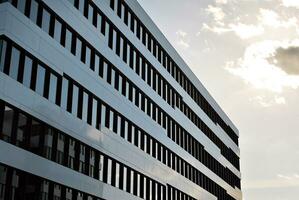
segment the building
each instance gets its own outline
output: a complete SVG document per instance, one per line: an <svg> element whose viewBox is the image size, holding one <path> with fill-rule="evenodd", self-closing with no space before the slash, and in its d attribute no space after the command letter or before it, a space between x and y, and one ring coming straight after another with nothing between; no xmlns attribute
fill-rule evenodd
<svg viewBox="0 0 299 200"><path fill-rule="evenodd" d="M240 180L238 133L236 128L141 7L136 0L0 0L0 133L0 200L23 199L77 199L132 200L136 199L159 200L238 200L242 198Z"/></svg>

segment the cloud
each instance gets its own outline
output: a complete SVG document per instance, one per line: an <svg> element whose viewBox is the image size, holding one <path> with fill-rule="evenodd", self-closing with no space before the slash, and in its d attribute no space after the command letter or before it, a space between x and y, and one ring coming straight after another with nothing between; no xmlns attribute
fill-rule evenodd
<svg viewBox="0 0 299 200"><path fill-rule="evenodd" d="M227 4L228 2L228 0L216 0L216 4Z"/></svg>
<svg viewBox="0 0 299 200"><path fill-rule="evenodd" d="M286 7L292 7L299 8L299 1L297 0L282 0L282 5Z"/></svg>
<svg viewBox="0 0 299 200"><path fill-rule="evenodd" d="M254 88L267 90L276 93L281 93L284 88L288 88L297 89L299 86L299 76L291 75L287 73L280 67L276 64L269 61L269 57L270 58L274 56L278 48L288 48L292 46L299 46L299 40L289 41L279 41L268 40L259 42L252 44L246 48L243 58L241 58L236 62L232 65L226 65L225 69L231 73L243 79L247 83L253 86Z"/></svg>
<svg viewBox="0 0 299 200"><path fill-rule="evenodd" d="M179 30L176 32L176 36L177 35L184 38L185 37L187 36L187 33L181 30Z"/></svg>
<svg viewBox="0 0 299 200"><path fill-rule="evenodd" d="M264 33L264 31L263 27L254 25L249 25L241 23L235 24L230 24L226 27L222 26L214 26L212 27L207 24L204 23L202 27L202 30L207 30L209 31L220 35L225 33L232 32L236 34L239 38L243 39L247 39L260 35Z"/></svg>
<svg viewBox="0 0 299 200"><path fill-rule="evenodd" d="M283 48L281 47L277 49L276 50L274 54L270 59L269 57L269 61L275 64L279 67L284 71L289 74L294 75L299 75L299 46L289 46L291 47Z"/></svg>
<svg viewBox="0 0 299 200"><path fill-rule="evenodd" d="M214 19L217 23L222 24L222 21L226 15L223 11L222 8L213 6L212 5L208 5L207 9L206 7L206 12L212 15Z"/></svg>
<svg viewBox="0 0 299 200"><path fill-rule="evenodd" d="M187 34L186 32L182 30L178 30L176 33L177 37L177 43L176 41L177 45L178 45L182 47L184 48L182 49L186 49L190 47L189 41L188 43L187 40L186 36L187 38Z"/></svg>
<svg viewBox="0 0 299 200"><path fill-rule="evenodd" d="M242 39L248 39L252 37L254 37L260 35L264 33L264 28L262 26L258 25L250 25L239 23L237 24L230 24L229 26L234 33Z"/></svg>
<svg viewBox="0 0 299 200"><path fill-rule="evenodd" d="M262 96L259 95L255 97L249 99L249 101L258 103L260 105L263 107L270 107L276 105L285 105L286 103L286 101L284 97L278 96L274 96L274 98L270 97Z"/></svg>
<svg viewBox="0 0 299 200"><path fill-rule="evenodd" d="M279 28L281 27L282 28L297 27L297 18L293 17L286 20L281 19L281 15L280 17L275 11L267 9L260 9L260 14L258 18L260 22L260 24L265 25L270 27Z"/></svg>

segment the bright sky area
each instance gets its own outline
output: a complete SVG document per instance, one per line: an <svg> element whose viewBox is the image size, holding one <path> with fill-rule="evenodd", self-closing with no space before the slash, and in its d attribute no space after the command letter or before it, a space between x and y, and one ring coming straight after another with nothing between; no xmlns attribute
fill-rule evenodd
<svg viewBox="0 0 299 200"><path fill-rule="evenodd" d="M240 133L241 161L242 187L244 200L299 200L299 192L299 88L299 0L137 0L157 25L215 99L238 128Z"/></svg>

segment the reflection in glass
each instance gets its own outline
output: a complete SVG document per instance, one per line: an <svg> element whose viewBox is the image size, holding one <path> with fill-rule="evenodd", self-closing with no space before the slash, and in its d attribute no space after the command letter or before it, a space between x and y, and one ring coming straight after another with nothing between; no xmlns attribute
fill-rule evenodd
<svg viewBox="0 0 299 200"><path fill-rule="evenodd" d="M66 50L67 48L70 52L71 50L72 36L72 34L67 28L66 31L65 44Z"/></svg>
<svg viewBox="0 0 299 200"><path fill-rule="evenodd" d="M50 74L50 79L49 94L49 100L54 103L56 102L56 96L57 82L58 78L54 74Z"/></svg>
<svg viewBox="0 0 299 200"><path fill-rule="evenodd" d="M30 88L31 77L32 69L32 59L26 56L25 59L24 67L23 80L23 85L24 85L29 88Z"/></svg>
<svg viewBox="0 0 299 200"><path fill-rule="evenodd" d="M36 84L36 88L35 91L42 96L43 96L44 89L45 77L45 68L40 65L38 65L37 72Z"/></svg>
<svg viewBox="0 0 299 200"><path fill-rule="evenodd" d="M61 107L65 110L67 110L67 99L68 93L69 81L67 79L63 78L62 85L61 101Z"/></svg>
<svg viewBox="0 0 299 200"><path fill-rule="evenodd" d="M73 85L73 89L72 104L72 113L76 116L77 116L78 106L79 89L76 85L75 85Z"/></svg>
<svg viewBox="0 0 299 200"><path fill-rule="evenodd" d="M24 146L25 138L25 134L27 121L27 117L21 113L19 113L18 118L17 128L17 132L16 145L19 146L23 147Z"/></svg>
<svg viewBox="0 0 299 200"><path fill-rule="evenodd" d="M12 49L11 60L10 65L9 76L16 80L17 80L18 74L19 65L20 55L20 51L13 47Z"/></svg>
<svg viewBox="0 0 299 200"><path fill-rule="evenodd" d="M88 94L84 92L83 93L83 98L82 113L82 120L86 122L87 122L87 118L88 104Z"/></svg>
<svg viewBox="0 0 299 200"><path fill-rule="evenodd" d="M11 137L12 129L13 119L14 111L10 108L6 106L5 106L3 126L2 129L1 134L4 141L11 142Z"/></svg>
<svg viewBox="0 0 299 200"><path fill-rule="evenodd" d="M32 1L31 2L30 14L30 18L35 24L37 21L38 6L38 3L34 0Z"/></svg>
<svg viewBox="0 0 299 200"><path fill-rule="evenodd" d="M4 68L5 56L7 44L6 41L0 40L0 71L2 72Z"/></svg>
<svg viewBox="0 0 299 200"><path fill-rule="evenodd" d="M49 33L50 21L50 16L49 12L44 9L43 8L42 21L42 29L47 33Z"/></svg>
<svg viewBox="0 0 299 200"><path fill-rule="evenodd" d="M61 36L62 24L56 19L55 20L54 36L54 39L58 42L60 43Z"/></svg>

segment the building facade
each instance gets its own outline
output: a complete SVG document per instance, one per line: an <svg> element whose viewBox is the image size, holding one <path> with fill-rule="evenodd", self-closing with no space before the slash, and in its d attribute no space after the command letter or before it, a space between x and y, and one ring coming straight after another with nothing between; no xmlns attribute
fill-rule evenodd
<svg viewBox="0 0 299 200"><path fill-rule="evenodd" d="M155 200L242 200L240 181L241 177L239 163L238 130L225 114L141 7L136 0L0 0L0 161L0 200L23 199L118 200L140 199Z"/></svg>

